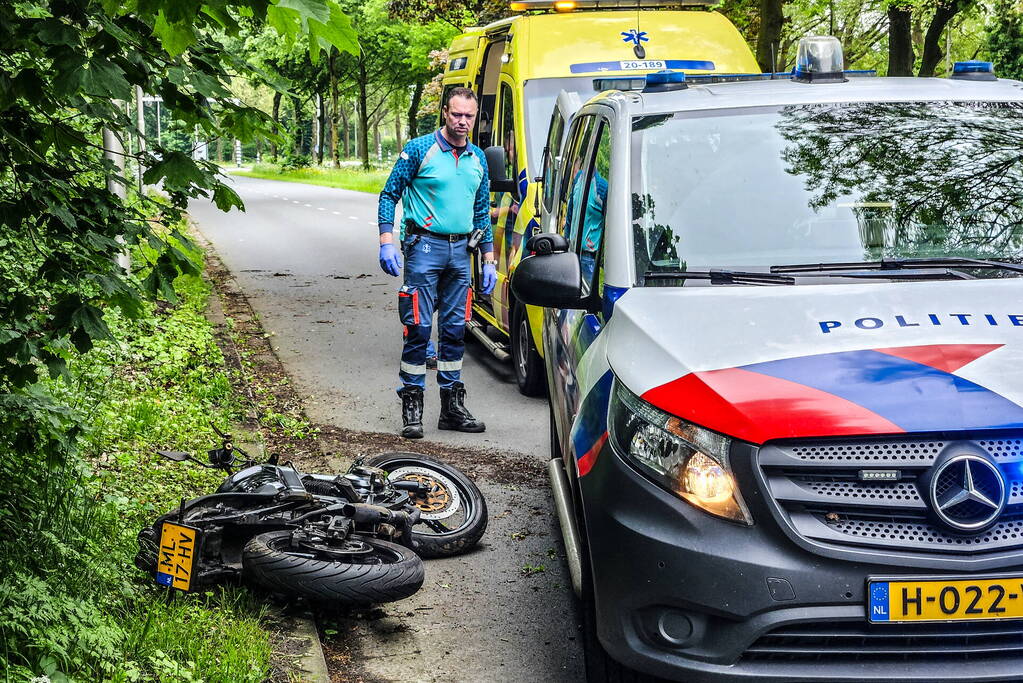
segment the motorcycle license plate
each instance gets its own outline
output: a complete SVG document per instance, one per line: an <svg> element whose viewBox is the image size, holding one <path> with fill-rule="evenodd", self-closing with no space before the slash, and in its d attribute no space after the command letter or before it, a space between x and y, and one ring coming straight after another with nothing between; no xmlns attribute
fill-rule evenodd
<svg viewBox="0 0 1023 683"><path fill-rule="evenodd" d="M164 522L162 526L156 576L157 583L187 592L191 588L197 550L201 536L199 529L170 522Z"/></svg>
<svg viewBox="0 0 1023 683"><path fill-rule="evenodd" d="M869 580L867 597L869 622L876 623L935 622L981 620L1016 619L1023 618L1023 575L995 578L932 579L912 580Z"/></svg>

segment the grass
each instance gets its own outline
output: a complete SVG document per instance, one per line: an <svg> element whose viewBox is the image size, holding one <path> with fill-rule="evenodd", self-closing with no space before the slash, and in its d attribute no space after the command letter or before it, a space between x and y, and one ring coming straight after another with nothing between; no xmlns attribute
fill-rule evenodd
<svg viewBox="0 0 1023 683"><path fill-rule="evenodd" d="M330 168L326 167L319 168L311 167L283 170L278 165L264 164L255 164L250 171L231 171L235 175L318 185L378 194L383 188L389 174L389 169L372 169L368 171L355 167Z"/></svg>
<svg viewBox="0 0 1023 683"><path fill-rule="evenodd" d="M137 531L185 498L211 491L223 477L217 473L159 459L152 451L161 448L202 453L216 441L208 421L227 427L242 416L243 407L232 391L223 358L203 312L211 289L200 277L182 276L174 282L181 300L177 305L153 304L143 317L131 321L109 311L105 317L117 340L100 343L88 354L69 353L70 380L45 380L23 395L0 396L21 410L0 402L0 421L23 421L22 433L59 431L67 435L62 449L37 439L0 445L19 446L0 459L0 496L6 501L0 519L0 681L25 681L45 675L54 683L68 680L156 681L262 681L269 675L271 649L261 604L243 589L233 588L167 600L166 592L133 566Z"/></svg>

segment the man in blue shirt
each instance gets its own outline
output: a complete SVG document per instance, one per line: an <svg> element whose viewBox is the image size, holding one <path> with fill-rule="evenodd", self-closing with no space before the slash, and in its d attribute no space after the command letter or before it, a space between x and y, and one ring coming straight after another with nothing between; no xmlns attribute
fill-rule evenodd
<svg viewBox="0 0 1023 683"><path fill-rule="evenodd" d="M443 110L444 126L433 133L410 140L403 149L380 196L378 214L380 246L379 261L384 272L397 277L401 273L404 254L404 283L398 294L398 308L405 335L399 375L403 425L402 437L422 438L423 395L425 386L427 348L435 309L440 327L437 366L442 406L437 428L477 433L486 430L483 422L473 417L464 404L465 388L460 378L464 348L465 323L471 318L472 300L468 238L475 228L482 233L479 248L483 254L482 293L490 294L496 282L496 262L493 256L488 169L483 151L467 140L478 110L476 95L467 88L452 89ZM400 198L404 212L400 252L393 242L394 207Z"/></svg>

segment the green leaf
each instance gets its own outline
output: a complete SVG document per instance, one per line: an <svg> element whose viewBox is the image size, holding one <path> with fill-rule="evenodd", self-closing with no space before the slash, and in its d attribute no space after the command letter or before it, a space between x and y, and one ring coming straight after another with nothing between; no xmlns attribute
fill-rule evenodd
<svg viewBox="0 0 1023 683"><path fill-rule="evenodd" d="M313 19L322 23L327 23L331 17L331 9L325 0L280 0L275 4L278 8L294 10L297 13L301 21L303 28L305 28L309 19Z"/></svg>
<svg viewBox="0 0 1023 683"><path fill-rule="evenodd" d="M323 23L313 19L309 21L310 32L315 38L324 40L329 44L324 47L332 45L342 52L358 55L360 51L357 34L351 23L351 19L336 6L331 6L329 22Z"/></svg>
<svg viewBox="0 0 1023 683"><path fill-rule="evenodd" d="M213 199L217 207L222 211L228 212L233 205L243 211L245 210L244 204L239 195L231 188L225 184L218 184L214 191Z"/></svg>
<svg viewBox="0 0 1023 683"><path fill-rule="evenodd" d="M143 176L144 183L154 185L163 180L166 189L182 191L190 189L194 186L207 186L207 176L190 157L180 152L166 152L162 160L147 170Z"/></svg>
<svg viewBox="0 0 1023 683"><path fill-rule="evenodd" d="M103 314L101 310L89 304L85 304L76 310L72 315L72 323L81 329L93 340L102 339L112 339L113 337L108 327L103 319Z"/></svg>
<svg viewBox="0 0 1023 683"><path fill-rule="evenodd" d="M197 38L191 26L186 24L168 22L165 12L161 10L158 15L153 27L153 33L160 41L164 49L172 58L184 53L191 45L196 44Z"/></svg>
<svg viewBox="0 0 1023 683"><path fill-rule="evenodd" d="M90 94L125 100L131 97L132 93L131 87L125 78L123 70L108 60L102 59L95 59L90 62L82 77L82 88Z"/></svg>

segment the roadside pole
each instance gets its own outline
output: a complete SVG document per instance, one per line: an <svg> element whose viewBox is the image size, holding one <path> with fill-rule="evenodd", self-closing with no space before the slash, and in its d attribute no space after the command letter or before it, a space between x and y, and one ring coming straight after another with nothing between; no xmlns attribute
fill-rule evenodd
<svg viewBox="0 0 1023 683"><path fill-rule="evenodd" d="M123 203L126 199L125 152L122 139L116 135L114 131L108 128L103 128L103 137L104 156L114 164L114 173L108 174L106 181L106 189ZM123 268L126 273L130 273L131 265L130 255L125 249L117 257L117 264ZM115 101L114 106L120 108L125 107L125 102ZM124 237L119 235L116 239L119 243L124 244Z"/></svg>

